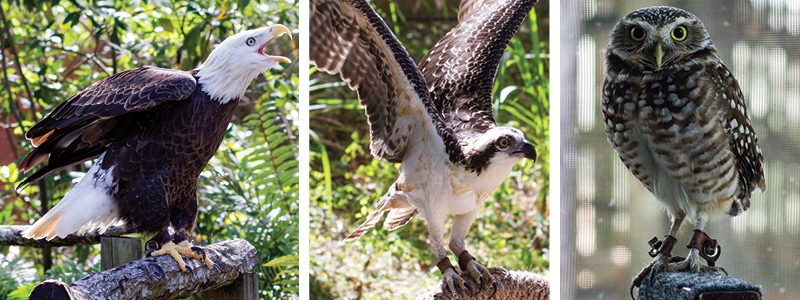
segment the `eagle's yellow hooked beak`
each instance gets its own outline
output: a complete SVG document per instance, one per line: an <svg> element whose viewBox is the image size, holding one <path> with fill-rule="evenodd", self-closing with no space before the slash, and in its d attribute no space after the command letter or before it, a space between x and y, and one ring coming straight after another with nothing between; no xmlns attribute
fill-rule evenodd
<svg viewBox="0 0 800 300"><path fill-rule="evenodd" d="M281 24L277 24L267 27L267 31L271 36L266 43L261 46L259 50L262 54L266 55L263 51L264 46L276 38L282 35L287 34L291 40L292 38L291 30L285 26ZM278 61L279 62L287 63L291 63L291 60L285 57L281 56L269 56L269 57Z"/></svg>

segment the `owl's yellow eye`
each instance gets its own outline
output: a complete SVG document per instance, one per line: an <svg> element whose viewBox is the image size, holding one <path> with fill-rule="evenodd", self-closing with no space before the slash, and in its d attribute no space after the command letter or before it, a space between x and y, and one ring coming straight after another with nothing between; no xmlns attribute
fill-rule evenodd
<svg viewBox="0 0 800 300"><path fill-rule="evenodd" d="M631 30L631 38L635 41L641 41L646 37L646 33L644 29L638 26L634 26Z"/></svg>
<svg viewBox="0 0 800 300"><path fill-rule="evenodd" d="M502 147L506 147L510 144L509 143L508 139L503 138L498 141L498 145Z"/></svg>
<svg viewBox="0 0 800 300"><path fill-rule="evenodd" d="M674 28L672 32L671 31L671 36L674 40L678 41L682 41L686 39L688 35L688 34L685 27L683 26L679 26L675 28Z"/></svg>

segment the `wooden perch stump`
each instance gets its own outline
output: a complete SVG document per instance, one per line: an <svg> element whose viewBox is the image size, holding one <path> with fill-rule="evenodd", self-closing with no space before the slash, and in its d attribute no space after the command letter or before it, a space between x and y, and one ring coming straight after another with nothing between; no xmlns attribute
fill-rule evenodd
<svg viewBox="0 0 800 300"><path fill-rule="evenodd" d="M663 272L654 268L643 280L638 292L638 300L647 300L663 299L686 300L723 299L756 300L762 299L761 288L757 285L720 273L709 271L704 271L697 273L689 271L675 272Z"/></svg>
<svg viewBox="0 0 800 300"><path fill-rule="evenodd" d="M233 239L204 247L206 254L220 267L221 271L206 268L201 261L193 259L185 259L188 267L192 268L194 272L182 272L174 259L168 255L144 258L98 273L92 273L69 285L56 281L46 281L36 286L28 299L165 299L186 298L196 293L212 290L231 284L242 275L252 270L258 262L256 248L243 239ZM57 298L51 298L51 296L62 296Z"/></svg>
<svg viewBox="0 0 800 300"><path fill-rule="evenodd" d="M103 236L101 239L101 270L105 271L112 268L120 266L141 258L143 253L141 239L137 236L129 236L109 237Z"/></svg>
<svg viewBox="0 0 800 300"><path fill-rule="evenodd" d="M492 296L493 287L485 285L481 291L474 295L469 292L457 291L455 295L450 289L442 290L441 284L434 290L418 298L424 300L447 300L451 299L474 300L502 299L505 300L544 300L549 299L549 282L546 277L533 273L522 271L506 271L502 268L496 267L488 268L497 283L497 292ZM481 284L475 281L471 276L463 277L468 285L474 290Z"/></svg>
<svg viewBox="0 0 800 300"><path fill-rule="evenodd" d="M57 237L49 241L45 239L31 239L22 237L22 232L27 229L31 225L13 225L9 226L0 226L0 245L11 245L31 247L41 248L46 247L72 246L79 245L92 245L100 243L101 234L97 231L89 232L79 236L75 234L71 234L64 238ZM111 226L101 236L119 236L125 234L127 230L122 226Z"/></svg>

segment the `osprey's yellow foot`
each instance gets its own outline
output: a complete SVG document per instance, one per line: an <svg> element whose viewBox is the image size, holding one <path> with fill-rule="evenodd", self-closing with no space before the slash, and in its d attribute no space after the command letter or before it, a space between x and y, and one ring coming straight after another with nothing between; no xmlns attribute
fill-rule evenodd
<svg viewBox="0 0 800 300"><path fill-rule="evenodd" d="M181 255L182 255L188 258L202 260L209 270L215 268L220 272L220 268L212 261L208 257L203 249L195 246L187 240L185 240L175 245L172 240L165 244L161 245L160 249L149 253L150 256L159 256L167 254L173 257L179 265L180 269L185 272L187 271L193 272L191 268L187 266Z"/></svg>

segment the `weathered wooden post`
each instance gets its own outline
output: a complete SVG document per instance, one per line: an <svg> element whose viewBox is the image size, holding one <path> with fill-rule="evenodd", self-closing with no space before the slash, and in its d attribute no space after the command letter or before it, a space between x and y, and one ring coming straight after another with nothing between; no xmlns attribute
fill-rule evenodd
<svg viewBox="0 0 800 300"><path fill-rule="evenodd" d="M116 237L101 236L100 240L101 244L101 270L107 270L127 263L142 258L142 246L140 238L139 236L124 235Z"/></svg>
<svg viewBox="0 0 800 300"><path fill-rule="evenodd" d="M205 300L226 300L230 299L253 300L259 300L258 289L258 278L257 274L253 272L249 272L241 275L238 279L231 284L211 291L205 292Z"/></svg>

